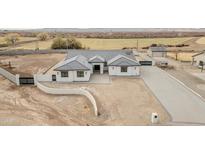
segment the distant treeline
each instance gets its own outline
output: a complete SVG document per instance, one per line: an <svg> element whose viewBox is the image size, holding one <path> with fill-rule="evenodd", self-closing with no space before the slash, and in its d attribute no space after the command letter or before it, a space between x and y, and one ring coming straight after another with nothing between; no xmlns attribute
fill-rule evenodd
<svg viewBox="0 0 205 154"><path fill-rule="evenodd" d="M53 36L53 38L57 36L66 37L69 35L73 37L80 38L95 38L110 39L114 39L131 38L165 38L184 37L198 37L205 36L205 32L71 32L62 33L64 32L50 32L49 34L52 39ZM36 32L23 32L25 31L19 32L19 31L15 33L19 33L21 36L30 37L35 37L40 33ZM7 31L2 31L4 32L0 32L0 36L3 36L11 32ZM13 34L13 31L12 32Z"/></svg>

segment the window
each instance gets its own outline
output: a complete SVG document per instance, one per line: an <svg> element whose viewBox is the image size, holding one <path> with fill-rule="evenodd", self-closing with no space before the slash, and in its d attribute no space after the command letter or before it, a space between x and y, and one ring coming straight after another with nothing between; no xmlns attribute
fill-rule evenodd
<svg viewBox="0 0 205 154"><path fill-rule="evenodd" d="M68 72L61 72L61 77L68 77Z"/></svg>
<svg viewBox="0 0 205 154"><path fill-rule="evenodd" d="M84 71L77 71L77 77L84 77Z"/></svg>
<svg viewBox="0 0 205 154"><path fill-rule="evenodd" d="M122 66L121 68L121 72L127 72L127 67L126 66Z"/></svg>

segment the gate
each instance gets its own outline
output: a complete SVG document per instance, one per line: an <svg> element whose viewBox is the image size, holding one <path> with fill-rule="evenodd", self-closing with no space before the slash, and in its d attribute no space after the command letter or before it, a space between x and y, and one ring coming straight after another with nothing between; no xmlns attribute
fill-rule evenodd
<svg viewBox="0 0 205 154"><path fill-rule="evenodd" d="M20 85L25 84L35 85L34 84L34 78L32 77L20 77L19 80Z"/></svg>
<svg viewBox="0 0 205 154"><path fill-rule="evenodd" d="M140 61L140 64L143 66L152 66L152 61Z"/></svg>

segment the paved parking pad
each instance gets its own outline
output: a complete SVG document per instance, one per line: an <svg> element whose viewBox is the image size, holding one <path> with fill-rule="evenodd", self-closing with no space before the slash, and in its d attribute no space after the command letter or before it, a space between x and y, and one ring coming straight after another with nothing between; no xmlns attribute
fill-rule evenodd
<svg viewBox="0 0 205 154"><path fill-rule="evenodd" d="M195 123L200 123L205 124L205 103L203 99L195 94L185 86L181 84L167 73L164 71L154 66L150 66L152 67L142 67L141 71L141 75L144 81L151 90L155 95L164 107L170 114L172 118L173 122Z"/></svg>
<svg viewBox="0 0 205 154"><path fill-rule="evenodd" d="M111 82L111 80L108 74L107 73L103 74L94 74L96 73L92 74L91 75L89 83L95 83L110 84Z"/></svg>

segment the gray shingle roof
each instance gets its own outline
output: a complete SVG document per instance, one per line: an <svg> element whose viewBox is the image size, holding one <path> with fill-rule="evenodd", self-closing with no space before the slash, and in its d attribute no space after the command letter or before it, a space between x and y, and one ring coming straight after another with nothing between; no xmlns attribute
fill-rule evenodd
<svg viewBox="0 0 205 154"><path fill-rule="evenodd" d="M90 58L89 61L90 62L96 63L95 62L97 63L102 62L100 63L105 62L105 59L99 56L97 56Z"/></svg>
<svg viewBox="0 0 205 154"><path fill-rule="evenodd" d="M92 66L88 63L87 58L84 57L80 55L78 56L76 56L72 58L66 60L60 63L59 64L54 70L58 71L62 71L77 70L87 70L91 69Z"/></svg>
<svg viewBox="0 0 205 154"><path fill-rule="evenodd" d="M120 54L121 55L123 55L132 59L135 59L133 54L131 50L108 50L110 51L106 50L68 50L68 54L66 58L67 59L74 57L78 55L81 55L89 59L96 56L99 56L105 59L105 61L107 61L115 57Z"/></svg>
<svg viewBox="0 0 205 154"><path fill-rule="evenodd" d="M107 65L116 66L136 66L141 65L136 60L132 52L133 51L121 50L108 51L106 50L69 50L67 55L64 61L59 62L54 68L55 71L60 71L79 70L88 70L92 69L92 65L88 62L106 62L109 64Z"/></svg>
<svg viewBox="0 0 205 154"><path fill-rule="evenodd" d="M111 66L139 66L140 65L138 61L134 60L122 55L119 55L115 57L109 61L108 60L108 65Z"/></svg>
<svg viewBox="0 0 205 154"><path fill-rule="evenodd" d="M166 52L166 48L164 47L150 47L149 49L153 52Z"/></svg>

